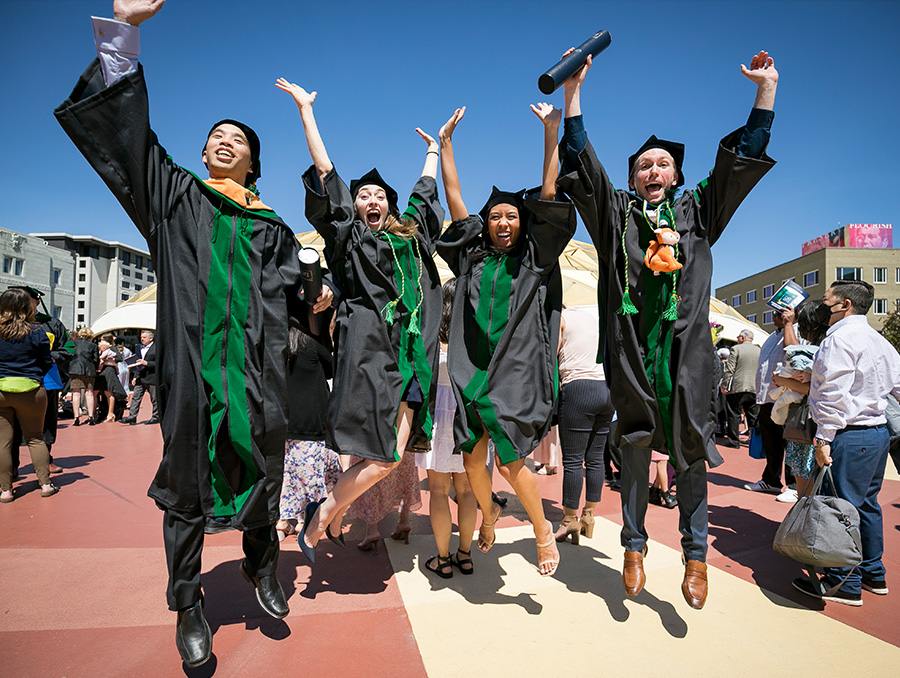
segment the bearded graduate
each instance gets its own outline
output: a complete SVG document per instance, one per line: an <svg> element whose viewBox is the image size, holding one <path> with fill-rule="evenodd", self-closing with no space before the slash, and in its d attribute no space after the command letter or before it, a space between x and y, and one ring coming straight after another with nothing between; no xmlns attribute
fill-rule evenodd
<svg viewBox="0 0 900 678"><path fill-rule="evenodd" d="M552 526L545 518L540 492L533 474L523 463L548 431L558 389L557 354L562 296L562 284L558 260L577 227L571 204L555 201L558 170L557 140L560 112L547 104L531 107L544 125L543 181L540 190L509 192L494 189L480 213L470 216L463 200L453 152L452 136L466 109L458 109L440 131L442 177L452 222L441 237L437 250L458 278L451 316L448 350L448 370L457 404L454 429L455 449L463 453L466 473L483 515L477 545L485 553L495 544L495 528L503 508L493 504L491 474L486 465L489 441L493 441L500 473L515 491L531 521L536 541L539 573L552 576L560 561Z"/></svg>
<svg viewBox="0 0 900 678"><path fill-rule="evenodd" d="M622 453L622 544L625 549L623 581L627 596L636 596L646 583L643 564L648 536L644 524L648 500L648 474L652 449L667 452L676 472L676 492L685 572L682 584L683 597L692 608L702 609L707 597L706 561L708 528L706 463L713 467L722 462L714 441L715 424L710 399L713 388L713 352L708 319L712 257L710 250L747 194L775 163L764 153L769 139L778 74L767 52L760 52L740 72L757 85L756 99L746 125L721 140L712 172L694 188L678 196L676 190L685 183L682 173L684 145L651 136L628 160L628 190L617 190L610 181L584 131L580 95L591 60L565 83L565 106L563 174L558 186L573 200L596 247L600 261L599 300L601 337L607 337L605 354L601 356L618 419L616 434ZM668 247L659 265L654 265L654 252Z"/></svg>

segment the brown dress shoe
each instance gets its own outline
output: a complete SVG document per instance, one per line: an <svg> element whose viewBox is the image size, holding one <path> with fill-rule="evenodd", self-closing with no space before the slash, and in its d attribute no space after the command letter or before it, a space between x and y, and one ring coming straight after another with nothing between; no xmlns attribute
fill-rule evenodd
<svg viewBox="0 0 900 678"><path fill-rule="evenodd" d="M642 551L625 551L623 573L623 584L627 596L634 597L640 593L645 583L646 579L643 567L643 558L647 551L646 544Z"/></svg>
<svg viewBox="0 0 900 678"><path fill-rule="evenodd" d="M708 592L707 573L707 566L705 562L694 560L688 560L685 566L685 573L682 585L682 592L687 603L693 608L698 609L702 609L706 601Z"/></svg>

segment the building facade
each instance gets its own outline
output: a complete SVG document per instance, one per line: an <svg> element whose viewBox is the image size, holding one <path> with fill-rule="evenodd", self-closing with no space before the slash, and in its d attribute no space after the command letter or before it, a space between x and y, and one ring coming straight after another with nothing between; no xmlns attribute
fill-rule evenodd
<svg viewBox="0 0 900 678"><path fill-rule="evenodd" d="M105 312L117 306L145 287L156 282L156 276L149 252L115 241L107 241L91 236L56 233L37 233L31 235L46 242L53 247L71 254L74 258L74 328L89 326Z"/></svg>
<svg viewBox="0 0 900 678"><path fill-rule="evenodd" d="M30 236L0 227L0 293L11 286L26 285L33 287L44 294L43 301L48 313L61 320L68 329L74 328L75 318L75 276L76 264L74 254L49 245L47 241L38 236Z"/></svg>
<svg viewBox="0 0 900 678"><path fill-rule="evenodd" d="M740 313L769 332L774 331L771 308L765 302L788 280L794 280L814 299L820 299L832 282L841 279L853 279L866 281L875 287L875 300L867 316L869 323L877 330L881 330L886 315L900 306L900 249L879 249L836 247L829 247L814 252L716 289L717 298L736 308Z"/></svg>

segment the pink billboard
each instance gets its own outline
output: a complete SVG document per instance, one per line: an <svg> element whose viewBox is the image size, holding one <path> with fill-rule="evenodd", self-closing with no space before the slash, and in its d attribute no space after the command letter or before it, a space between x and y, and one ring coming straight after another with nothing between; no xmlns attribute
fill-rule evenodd
<svg viewBox="0 0 900 678"><path fill-rule="evenodd" d="M888 248L892 248L892 224L848 224L845 228L845 235L846 247L859 248L874 248L879 249Z"/></svg>
<svg viewBox="0 0 900 678"><path fill-rule="evenodd" d="M804 256L813 252L829 247L845 247L845 240L844 227L840 228L806 242L802 246L802 255Z"/></svg>

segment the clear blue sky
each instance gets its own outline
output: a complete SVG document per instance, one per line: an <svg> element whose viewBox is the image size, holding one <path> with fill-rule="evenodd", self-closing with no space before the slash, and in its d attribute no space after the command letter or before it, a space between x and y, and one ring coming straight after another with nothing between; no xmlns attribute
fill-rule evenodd
<svg viewBox="0 0 900 678"><path fill-rule="evenodd" d="M543 100L562 106L562 91L546 97L537 90L537 78L566 47L577 45L598 29L610 30L613 45L596 60L583 94L586 128L615 185L625 185L626 159L651 133L686 143L685 175L689 186L704 178L712 164L718 139L745 122L756 88L738 72L756 50L769 50L781 75L769 154L779 162L743 204L715 249L713 288L800 255L800 243L846 223L892 223L900 228L900 167L897 144L900 2L755 1L647 2L307 2L170 0L159 14L142 27L142 54L150 95L152 126L178 163L201 173L200 153L210 124L225 116L244 120L258 131L262 142L260 194L297 232L307 231L300 175L310 162L294 103L273 85L280 75L319 93L315 111L332 160L346 181L375 166L404 196L420 172L426 146L412 130L419 125L434 135L456 106L469 106L454 139L464 197L471 212L481 207L493 184L510 190L540 183L541 125L527 104ZM0 226L26 232L68 231L145 246L132 224L56 123L51 111L63 100L94 55L89 15L111 16L111 1L3 1L0 33L5 161L0 172L6 198ZM581 226L576 238L589 239Z"/></svg>

